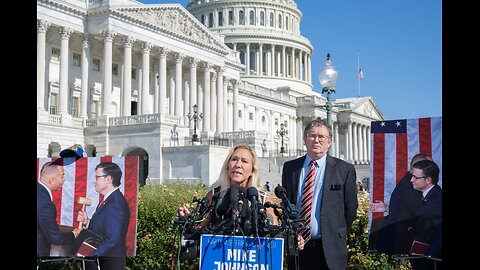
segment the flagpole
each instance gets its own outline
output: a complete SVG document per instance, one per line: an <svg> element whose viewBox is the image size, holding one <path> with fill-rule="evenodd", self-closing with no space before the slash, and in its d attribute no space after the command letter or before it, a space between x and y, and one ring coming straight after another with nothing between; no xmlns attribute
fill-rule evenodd
<svg viewBox="0 0 480 270"><path fill-rule="evenodd" d="M360 97L360 55L358 49L357 52L357 72L358 88L358 97Z"/></svg>

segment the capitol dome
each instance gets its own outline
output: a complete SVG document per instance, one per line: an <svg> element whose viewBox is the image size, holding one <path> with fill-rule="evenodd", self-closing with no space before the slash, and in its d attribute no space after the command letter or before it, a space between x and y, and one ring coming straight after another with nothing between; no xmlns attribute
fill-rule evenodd
<svg viewBox="0 0 480 270"><path fill-rule="evenodd" d="M241 73L242 79L271 89L288 90L291 95L296 96L310 95L312 93L311 58L313 47L309 40L301 35L300 26L302 14L294 0L191 0L186 7L196 18L210 30L223 36L226 45L237 52L237 56L245 68Z"/></svg>

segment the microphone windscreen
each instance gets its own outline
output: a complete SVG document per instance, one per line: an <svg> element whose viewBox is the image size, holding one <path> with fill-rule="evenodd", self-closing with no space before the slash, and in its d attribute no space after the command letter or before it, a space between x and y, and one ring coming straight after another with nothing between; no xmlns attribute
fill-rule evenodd
<svg viewBox="0 0 480 270"><path fill-rule="evenodd" d="M234 202L238 202L238 187L236 186L231 186L230 189L230 201L236 203Z"/></svg>
<svg viewBox="0 0 480 270"><path fill-rule="evenodd" d="M238 187L238 198L241 200L245 199L246 197L247 199L247 190L243 187Z"/></svg>
<svg viewBox="0 0 480 270"><path fill-rule="evenodd" d="M267 200L264 204L265 207L274 208L276 207L276 205L268 201Z"/></svg>
<svg viewBox="0 0 480 270"><path fill-rule="evenodd" d="M283 186L279 185L275 188L274 192L277 197L281 199L282 198L286 197L286 190Z"/></svg>
<svg viewBox="0 0 480 270"><path fill-rule="evenodd" d="M219 217L220 216L226 215L229 209L231 204L230 195L230 189L228 189L225 193L225 194L219 204L216 208L216 213Z"/></svg>
<svg viewBox="0 0 480 270"><path fill-rule="evenodd" d="M254 187L252 186L247 189L247 196L250 200L254 195L256 199L257 197L258 199L259 192L258 194L258 190Z"/></svg>

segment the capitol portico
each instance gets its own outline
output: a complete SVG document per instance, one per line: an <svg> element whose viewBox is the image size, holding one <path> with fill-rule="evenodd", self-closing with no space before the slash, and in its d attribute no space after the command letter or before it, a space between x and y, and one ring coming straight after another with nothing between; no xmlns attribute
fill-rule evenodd
<svg viewBox="0 0 480 270"><path fill-rule="evenodd" d="M263 179L275 184L275 179L283 160L293 158L304 153L302 136L305 124L313 118L326 118L325 97L313 90L311 66L312 44L299 32L302 14L293 0L247 1L190 1L186 8L178 4L155 4L147 5L131 0L37 0L37 157L56 157L62 149L74 145L82 146L89 156L116 156L139 155L141 164L141 184L172 179L199 180L208 185L218 177L219 167L231 145L246 143L255 148L261 160ZM358 165L368 165L370 160L370 122L383 119L382 113L370 97L354 97L335 100L336 106L332 112L334 138L333 155ZM202 115L196 126L200 142L193 143L194 124L188 116L195 104ZM277 132L282 122L288 130L284 143L287 154L279 155L281 139Z"/></svg>

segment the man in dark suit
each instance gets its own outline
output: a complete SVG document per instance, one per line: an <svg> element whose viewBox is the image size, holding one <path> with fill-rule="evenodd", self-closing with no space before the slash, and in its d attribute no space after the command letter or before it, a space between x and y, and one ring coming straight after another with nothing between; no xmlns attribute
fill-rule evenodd
<svg viewBox="0 0 480 270"><path fill-rule="evenodd" d="M423 198L422 203L417 212L417 218L413 228L414 234L414 240L424 243L429 245L423 255L431 258L414 259L410 260L413 270L426 270L441 269L441 262L433 259L440 259L442 256L442 191L441 187L437 185L439 178L439 168L436 163L430 160L423 160L414 164L411 172L412 176L411 181L415 190L422 192Z"/></svg>
<svg viewBox="0 0 480 270"><path fill-rule="evenodd" d="M98 258L96 262L85 261L85 269L98 269L97 265L103 270L109 269L116 270L126 269L126 238L130 217L130 211L126 199L119 189L121 182L122 172L119 166L112 162L104 162L97 165L95 169L95 190L103 196L95 212L89 221L85 211L79 211L77 220L89 225L88 229L102 237L103 241L91 256Z"/></svg>
<svg viewBox="0 0 480 270"><path fill-rule="evenodd" d="M379 230L376 242L376 251L382 253L386 253L390 255L397 254L408 254L413 240L413 227L416 217L415 211L422 205L422 195L420 191L414 189L411 180L412 176L409 170L396 185L391 195L389 205L387 205L382 201L376 201L370 205L371 212L380 212L389 213L385 216L383 228ZM431 157L422 153L418 153L412 157L410 164L410 170L416 162L422 160L431 160Z"/></svg>
<svg viewBox="0 0 480 270"><path fill-rule="evenodd" d="M44 164L40 172L40 178L37 184L37 257L46 257L50 256L51 245L71 245L76 237L80 232L78 228L74 229L73 232L61 232L56 221L57 211L52 199L52 191L56 191L61 189L65 181L64 176L64 169L60 162L55 162L49 161Z"/></svg>
<svg viewBox="0 0 480 270"><path fill-rule="evenodd" d="M282 185L286 188L288 200L295 202L299 211L299 219L307 209L312 209L303 217L310 222L310 227L299 233L298 240L299 255L298 259L292 256L288 257L288 270L299 269L303 270L328 269L335 270L346 269L348 256L347 245L347 234L357 214L358 202L357 197L356 172L353 165L342 160L328 155L327 152L332 143L331 129L323 120L312 120L305 128L303 137L307 152L305 156L286 162L283 167L282 178ZM311 174L313 179L313 196L304 191L305 181ZM304 206L302 208L302 198Z"/></svg>

